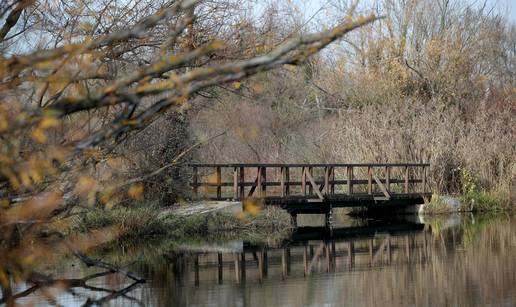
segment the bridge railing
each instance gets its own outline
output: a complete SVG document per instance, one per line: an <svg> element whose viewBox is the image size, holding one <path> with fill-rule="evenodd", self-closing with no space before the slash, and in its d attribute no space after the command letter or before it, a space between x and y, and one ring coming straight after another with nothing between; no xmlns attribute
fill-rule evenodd
<svg viewBox="0 0 516 307"><path fill-rule="evenodd" d="M392 196L398 194L421 194L427 192L426 173L429 163L406 163L386 164L382 163L360 164L268 164L258 163L256 164L190 164L192 171L192 199L198 199L223 200L228 199L241 200L248 197L267 198L291 198L295 197L310 198L322 200L331 198L338 195L345 196L371 195L388 200Z"/></svg>

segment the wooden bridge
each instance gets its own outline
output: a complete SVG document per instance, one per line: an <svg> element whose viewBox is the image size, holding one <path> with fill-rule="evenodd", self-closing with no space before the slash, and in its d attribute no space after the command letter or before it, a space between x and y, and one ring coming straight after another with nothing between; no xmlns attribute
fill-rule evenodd
<svg viewBox="0 0 516 307"><path fill-rule="evenodd" d="M234 200L243 201L250 198L261 199L267 205L278 205L292 213L328 213L333 207L382 206L392 205L405 206L424 203L424 199L428 199L432 196L427 187L426 172L430 164L425 163L407 163L387 164L381 163L359 164L267 164L263 163L249 164L190 164L192 171L192 199L223 200Z"/></svg>

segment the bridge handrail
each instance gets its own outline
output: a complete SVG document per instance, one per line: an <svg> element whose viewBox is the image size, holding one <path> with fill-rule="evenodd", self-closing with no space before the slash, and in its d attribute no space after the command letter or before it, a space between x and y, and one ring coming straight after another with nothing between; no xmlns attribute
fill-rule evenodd
<svg viewBox="0 0 516 307"><path fill-rule="evenodd" d="M188 163L193 171L193 180L190 184L193 190L193 197L198 199L198 187L216 187L216 197L210 199L228 199L222 197L222 187L233 187L232 199L241 200L247 197L254 197L255 193L259 198L267 196L267 187L280 187L282 197L291 197L290 187L301 186L301 196L307 198L314 196L322 201L329 196L336 195L334 186L341 185L347 186L347 195L356 195L353 190L354 185L367 185L367 194L372 196L379 193L374 192L373 187L379 188L386 199L390 199L393 194L409 194L409 186L422 183L422 191L412 191L412 193L427 193L426 169L431 165L427 163ZM211 182L200 182L198 172L199 168L216 168L215 179L212 178ZM280 168L280 180L267 181L267 168ZM367 168L367 178L363 179L354 178L354 172L355 168ZM232 169L232 181L222 182L222 169ZM402 168L404 179L391 178L391 169ZM301 168L301 178L291 182L290 170ZM346 168L346 179L335 178L335 169ZM245 180L246 169L257 169L251 173L256 173L256 179L249 181ZM396 193L391 190L391 184L400 184L404 184L403 193ZM313 170L324 168L324 176L323 180L315 178ZM410 178L409 169L420 169L421 178ZM385 178L379 178L374 171L382 167ZM245 187L250 187L250 191L246 197ZM309 191L307 196L307 187Z"/></svg>

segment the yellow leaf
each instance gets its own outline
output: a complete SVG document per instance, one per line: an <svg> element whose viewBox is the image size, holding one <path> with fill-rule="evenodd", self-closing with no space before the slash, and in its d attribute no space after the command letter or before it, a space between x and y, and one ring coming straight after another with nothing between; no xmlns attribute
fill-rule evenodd
<svg viewBox="0 0 516 307"><path fill-rule="evenodd" d="M143 195L144 189L144 188L143 184L139 183L134 185L129 188L128 193L129 196L134 199L141 199Z"/></svg>
<svg viewBox="0 0 516 307"><path fill-rule="evenodd" d="M80 177L77 183L75 191L79 194L85 196L83 195L88 195L90 191L94 190L97 184L96 180L88 176L83 176L81 177Z"/></svg>
<svg viewBox="0 0 516 307"><path fill-rule="evenodd" d="M29 175L36 184L42 182L43 178L39 170L33 168L29 170Z"/></svg>
<svg viewBox="0 0 516 307"><path fill-rule="evenodd" d="M257 83L252 86L252 87L254 91L254 92L259 94L263 92L264 88L262 87L264 86L258 83Z"/></svg>
<svg viewBox="0 0 516 307"><path fill-rule="evenodd" d="M232 85L234 89L240 89L241 87L241 82L236 81L235 83L234 81Z"/></svg>
<svg viewBox="0 0 516 307"><path fill-rule="evenodd" d="M0 284L5 288L6 288L10 285L8 276L7 275L4 271L4 270L0 268Z"/></svg>
<svg viewBox="0 0 516 307"><path fill-rule="evenodd" d="M59 121L59 120L54 117L44 117L41 121L40 120L39 127L43 129L54 128L58 127L60 122Z"/></svg>
<svg viewBox="0 0 516 307"><path fill-rule="evenodd" d="M244 212L240 212L236 214L236 218L242 221L245 221L246 220L246 216Z"/></svg>
<svg viewBox="0 0 516 307"><path fill-rule="evenodd" d="M213 40L215 41L211 42L210 47L213 49L221 49L225 47L225 43L223 41L219 40Z"/></svg>
<svg viewBox="0 0 516 307"><path fill-rule="evenodd" d="M245 213L246 212L247 212L252 215L256 215L261 211L263 207L263 203L258 199L249 198L245 200L243 205Z"/></svg>
<svg viewBox="0 0 516 307"><path fill-rule="evenodd" d="M44 70L49 70L55 67L55 63L52 61L43 61L35 64L35 66L37 69Z"/></svg>
<svg viewBox="0 0 516 307"><path fill-rule="evenodd" d="M32 181L30 180L29 173L26 171L22 171L18 173L23 186L28 187L30 187L32 185Z"/></svg>
<svg viewBox="0 0 516 307"><path fill-rule="evenodd" d="M7 130L8 126L7 119L5 116L5 115L0 114L0 132L2 132L6 130Z"/></svg>
<svg viewBox="0 0 516 307"><path fill-rule="evenodd" d="M42 143L46 142L47 138L47 137L43 130L39 128L35 129L34 129L31 135L34 140L40 143Z"/></svg>

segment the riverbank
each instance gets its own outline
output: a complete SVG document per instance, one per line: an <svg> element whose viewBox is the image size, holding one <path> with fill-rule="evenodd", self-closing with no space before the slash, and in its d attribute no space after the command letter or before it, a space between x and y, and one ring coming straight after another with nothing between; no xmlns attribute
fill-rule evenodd
<svg viewBox="0 0 516 307"><path fill-rule="evenodd" d="M512 211L516 209L515 203L511 196L510 192L492 191L476 191L461 195L444 195L434 194L430 201L422 206L421 214L426 215L431 215L444 214L458 212L489 212Z"/></svg>
<svg viewBox="0 0 516 307"><path fill-rule="evenodd" d="M86 233L108 227L116 227L120 234L119 240L133 241L163 238L178 240L186 240L199 238L208 239L238 239L255 242L282 238L289 235L294 226L291 216L285 211L276 207L268 207L256 212L241 212L236 214L229 212L213 212L185 215L177 214L172 210L165 210L161 207L151 204L139 203L129 207L123 206L110 209L91 209L77 216L71 224L68 233Z"/></svg>
<svg viewBox="0 0 516 307"><path fill-rule="evenodd" d="M256 210L245 210L239 213L232 210L213 210L201 205L203 210L194 210L189 206L167 207L141 202L126 206L121 206L110 209L98 208L89 209L77 215L73 220L68 229L68 234L79 233L87 233L113 226L120 233L119 240L132 241L140 241L165 238L174 241L191 241L200 238L204 240L229 240L236 239L254 242L273 241L278 241L289 235L294 226L293 220L289 213L275 206L270 206ZM509 193L481 192L473 192L466 195L454 196L433 194L432 200L409 213L429 216L459 212L490 212L513 211L515 207ZM347 213L353 216L368 215L367 210ZM408 209L403 212L408 213Z"/></svg>

